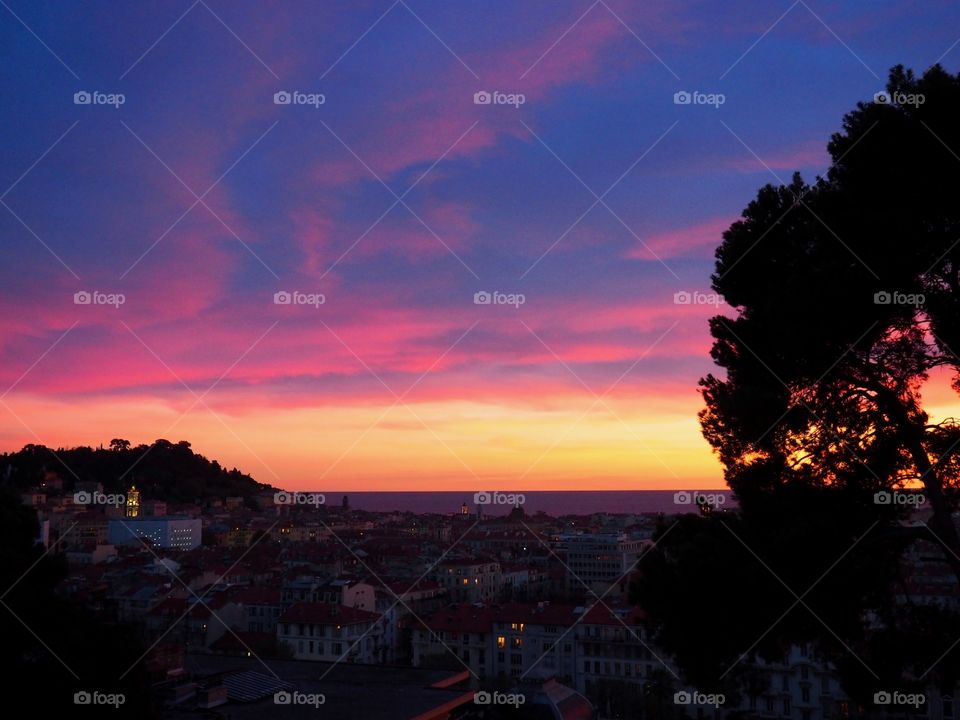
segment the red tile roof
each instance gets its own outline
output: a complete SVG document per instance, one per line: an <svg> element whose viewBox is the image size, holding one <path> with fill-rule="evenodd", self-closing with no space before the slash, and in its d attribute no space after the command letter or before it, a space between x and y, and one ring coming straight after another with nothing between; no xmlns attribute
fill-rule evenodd
<svg viewBox="0 0 960 720"><path fill-rule="evenodd" d="M386 581L385 587L402 597L404 594L428 591L443 590L444 586L434 581L430 580L422 579L413 586L414 580L403 579L399 580Z"/></svg>
<svg viewBox="0 0 960 720"><path fill-rule="evenodd" d="M570 605L527 603L511 603L504 605L477 605L465 604L448 606L425 619L425 625L434 631L469 632L483 633L492 631L494 623L506 624L521 623L532 625L553 625L566 628L575 624L581 615L576 606ZM628 626L642 623L648 616L639 608L632 608L619 619L600 604L588 610L584 623L610 625L621 625L620 619ZM413 627L422 626L418 621Z"/></svg>
<svg viewBox="0 0 960 720"><path fill-rule="evenodd" d="M277 620L282 623L301 623L325 625L349 625L375 622L380 619L380 615L359 609L328 603L301 602L293 605Z"/></svg>
<svg viewBox="0 0 960 720"><path fill-rule="evenodd" d="M496 614L496 609L489 606L483 606L479 607L467 604L448 607L438 611L425 620L425 625L434 631L490 633ZM422 622L410 623L414 629L423 628Z"/></svg>
<svg viewBox="0 0 960 720"><path fill-rule="evenodd" d="M235 602L244 604L269 605L279 605L281 600L281 590L277 588L258 587L254 586L249 586L241 589L233 596Z"/></svg>
<svg viewBox="0 0 960 720"><path fill-rule="evenodd" d="M617 613L616 617L611 611L613 608L604 607L603 605L597 604L589 609L582 624L607 625L621 626L625 624L628 626L641 624L648 619L647 613L639 607L633 607L623 613Z"/></svg>
<svg viewBox="0 0 960 720"><path fill-rule="evenodd" d="M497 622L504 623L522 623L540 625L556 625L566 627L574 624L579 617L575 606L571 605L526 603L511 603L501 607L497 617Z"/></svg>
<svg viewBox="0 0 960 720"><path fill-rule="evenodd" d="M463 567L484 565L497 563L497 561L493 560L477 558L472 558L468 559L446 559L441 562L438 567Z"/></svg>

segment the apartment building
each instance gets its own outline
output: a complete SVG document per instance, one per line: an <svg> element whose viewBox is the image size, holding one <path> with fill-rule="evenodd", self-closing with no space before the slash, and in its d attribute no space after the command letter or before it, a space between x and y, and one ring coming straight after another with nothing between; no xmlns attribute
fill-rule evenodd
<svg viewBox="0 0 960 720"><path fill-rule="evenodd" d="M555 551L565 564L567 571L566 587L569 593L584 593L590 590L602 596L613 583L620 581L634 569L639 558L649 541L619 532L611 533L572 533L560 535L554 543Z"/></svg>
<svg viewBox="0 0 960 720"><path fill-rule="evenodd" d="M439 564L434 573L434 579L446 589L452 602L493 602L498 598L502 587L502 576L500 563L473 559L447 559Z"/></svg>
<svg viewBox="0 0 960 720"><path fill-rule="evenodd" d="M277 640L289 648L295 659L332 662L339 661L370 664L378 662L382 652L382 638L378 626L379 615L372 612L330 603L301 602L293 605L282 613L277 622Z"/></svg>

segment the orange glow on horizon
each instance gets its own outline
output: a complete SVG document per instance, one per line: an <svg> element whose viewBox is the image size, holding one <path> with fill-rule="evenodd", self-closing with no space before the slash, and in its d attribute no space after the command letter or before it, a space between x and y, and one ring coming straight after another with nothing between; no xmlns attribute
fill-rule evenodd
<svg viewBox="0 0 960 720"><path fill-rule="evenodd" d="M0 433L1 446L10 452L30 443L46 444L51 448L107 444L112 437L124 437L136 445L162 437L171 441L188 440L196 452L252 475L256 480L288 490L343 491L470 491L492 487L520 492L542 490L618 490L722 489L722 468L701 435L696 415L703 401L693 389L686 393L604 398L601 404L588 395L562 392L536 399L446 400L435 398L393 407L364 399L336 406L242 407L224 397L228 411L209 398L213 411L199 405L188 411L192 397L179 404L155 398L110 398L58 399L25 393L13 393L5 399L9 419ZM935 371L923 389L923 402L933 422L960 415L960 400L950 385L950 373Z"/></svg>
<svg viewBox="0 0 960 720"><path fill-rule="evenodd" d="M583 394L551 397L535 406L476 401L434 400L403 405L345 405L337 407L246 408L242 414L226 413L210 400L212 411L200 405L187 412L155 399L101 398L67 401L26 394L11 395L6 402L19 419L11 417L0 439L5 449L15 450L30 442L54 447L107 444L112 437L124 437L136 445L162 437L170 441L189 440L196 452L252 475L256 480L290 490L397 491L475 490L491 485L519 490L711 489L723 487L721 468L700 434L696 413L702 401L695 391L682 397L604 398L602 404Z"/></svg>

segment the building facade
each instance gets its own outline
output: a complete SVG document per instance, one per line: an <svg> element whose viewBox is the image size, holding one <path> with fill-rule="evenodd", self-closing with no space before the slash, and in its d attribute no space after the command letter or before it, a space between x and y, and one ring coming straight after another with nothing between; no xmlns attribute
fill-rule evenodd
<svg viewBox="0 0 960 720"><path fill-rule="evenodd" d="M201 544L202 521L198 518L192 518L177 516L157 517L113 518L108 521L108 542L114 545L122 545L138 538L150 539L154 547L179 550L192 550Z"/></svg>

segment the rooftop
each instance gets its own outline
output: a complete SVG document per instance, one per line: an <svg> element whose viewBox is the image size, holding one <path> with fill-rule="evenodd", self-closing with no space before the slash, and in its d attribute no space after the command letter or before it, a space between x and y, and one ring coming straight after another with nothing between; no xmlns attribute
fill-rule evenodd
<svg viewBox="0 0 960 720"><path fill-rule="evenodd" d="M330 603L321 603L303 602L292 605L278 620L282 623L300 623L330 625L349 625L376 622L381 616L377 614L362 610Z"/></svg>

